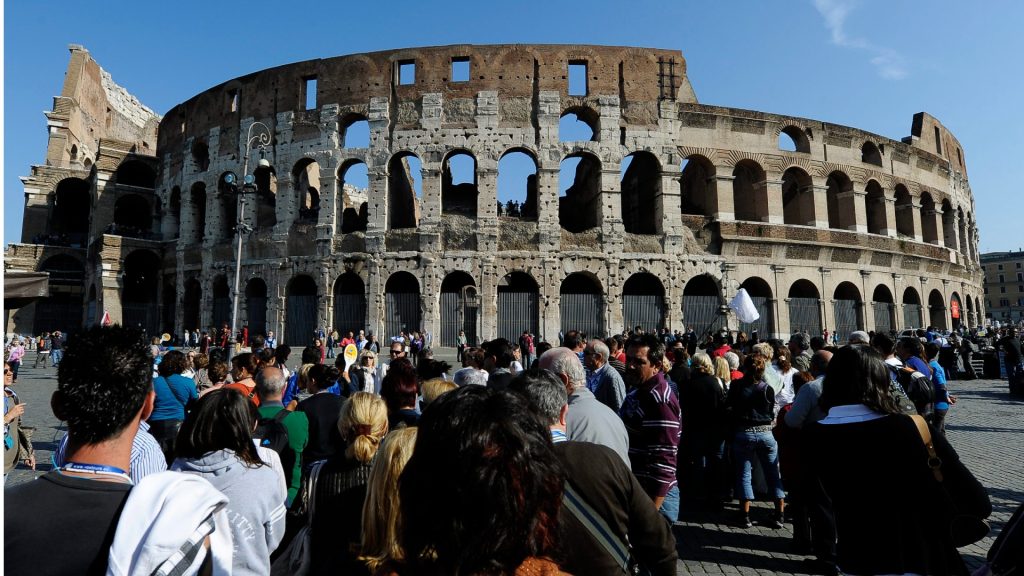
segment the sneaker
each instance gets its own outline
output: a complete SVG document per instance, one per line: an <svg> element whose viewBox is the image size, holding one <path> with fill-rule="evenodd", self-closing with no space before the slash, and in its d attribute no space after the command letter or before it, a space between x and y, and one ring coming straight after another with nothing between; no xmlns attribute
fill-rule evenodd
<svg viewBox="0 0 1024 576"><path fill-rule="evenodd" d="M748 514L742 514L739 519L738 526L742 528L752 528L753 524Z"/></svg>
<svg viewBox="0 0 1024 576"><path fill-rule="evenodd" d="M777 513L772 516L772 520L767 524L772 528L776 529L780 529L784 528L783 516Z"/></svg>

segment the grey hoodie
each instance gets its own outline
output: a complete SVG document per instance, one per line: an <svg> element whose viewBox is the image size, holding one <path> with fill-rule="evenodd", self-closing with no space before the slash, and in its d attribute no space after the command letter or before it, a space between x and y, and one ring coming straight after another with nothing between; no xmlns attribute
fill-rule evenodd
<svg viewBox="0 0 1024 576"><path fill-rule="evenodd" d="M270 554L280 543L284 535L286 510L284 506L287 493L282 491L278 473L266 465L253 468L245 464L230 449L206 453L202 458L193 460L176 459L170 469L200 475L229 498L226 512L231 525L231 533L234 545L232 566L234 575L267 575L270 571Z"/></svg>

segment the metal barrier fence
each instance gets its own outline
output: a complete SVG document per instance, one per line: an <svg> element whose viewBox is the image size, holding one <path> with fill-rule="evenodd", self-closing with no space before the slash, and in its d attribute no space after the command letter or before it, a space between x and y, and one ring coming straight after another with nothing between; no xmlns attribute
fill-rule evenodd
<svg viewBox="0 0 1024 576"><path fill-rule="evenodd" d="M885 302L873 302L875 332L887 334L893 330L893 318L894 308L893 304Z"/></svg>
<svg viewBox="0 0 1024 576"><path fill-rule="evenodd" d="M571 330L577 330L594 337L605 335L603 312L604 308L603 295L599 294L562 294L560 309L560 326L563 332Z"/></svg>
<svg viewBox="0 0 1024 576"><path fill-rule="evenodd" d="M790 320L790 331L794 333L798 331L806 332L812 335L818 335L822 334L821 312L818 298L790 298L788 305Z"/></svg>
<svg viewBox="0 0 1024 576"><path fill-rule="evenodd" d="M725 322L719 311L721 302L717 295L683 295L683 322L688 328L692 328L701 340L708 333L716 331L721 327L725 327Z"/></svg>
<svg viewBox="0 0 1024 576"><path fill-rule="evenodd" d="M398 335L402 330L409 331L420 329L421 320L420 311L420 298L418 293L385 293L385 334L377 339L383 344L389 342L389 338Z"/></svg>
<svg viewBox="0 0 1024 576"><path fill-rule="evenodd" d="M774 322L773 311L767 297L753 296L750 298L759 314L759 319L751 323L739 322L739 330L749 335L756 330L760 337L765 337L773 331Z"/></svg>
<svg viewBox="0 0 1024 576"><path fill-rule="evenodd" d="M903 328L918 328L922 327L921 312L922 306L919 304L904 304L904 321Z"/></svg>
<svg viewBox="0 0 1024 576"><path fill-rule="evenodd" d="M833 307L835 319L835 331L840 342L844 342L848 340L849 334L853 331L860 329L860 324L858 316L858 302L854 300L836 299Z"/></svg>
<svg viewBox="0 0 1024 576"><path fill-rule="evenodd" d="M267 323L267 297L248 297L246 302L247 318L247 324L249 328L250 337L259 334L266 335L268 330Z"/></svg>
<svg viewBox="0 0 1024 576"><path fill-rule="evenodd" d="M525 329L536 336L539 332L539 295L535 292L511 292L499 291L497 295L497 335L512 342L516 342Z"/></svg>
<svg viewBox="0 0 1024 576"><path fill-rule="evenodd" d="M360 330L368 329L366 322L366 298L363 294L341 293L334 296L333 327L342 335L351 330L355 335Z"/></svg>
<svg viewBox="0 0 1024 576"><path fill-rule="evenodd" d="M640 326L647 331L659 330L665 326L664 296L658 295L646 295L624 294L622 298L623 304L623 315L625 327L629 329Z"/></svg>
<svg viewBox="0 0 1024 576"><path fill-rule="evenodd" d="M478 307L472 302L467 302L459 292L441 292L440 297L441 331L441 346L454 347L458 345L458 335L460 330L464 330L468 342L477 342L477 319Z"/></svg>
<svg viewBox="0 0 1024 576"><path fill-rule="evenodd" d="M129 303L122 305L122 325L141 328L150 336L159 335L159 306L155 303ZM74 317L77 324L77 319L81 313L81 307L75 313Z"/></svg>
<svg viewBox="0 0 1024 576"><path fill-rule="evenodd" d="M294 295L286 297L285 339L283 343L287 344L293 348L302 348L313 343L316 328L318 296L314 295Z"/></svg>

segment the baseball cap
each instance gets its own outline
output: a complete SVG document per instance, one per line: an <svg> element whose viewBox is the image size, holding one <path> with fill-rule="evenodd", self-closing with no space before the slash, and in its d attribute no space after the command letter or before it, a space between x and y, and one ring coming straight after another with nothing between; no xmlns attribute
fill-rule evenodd
<svg viewBox="0 0 1024 576"><path fill-rule="evenodd" d="M848 338L848 344L870 344L869 338L868 334L864 331L859 330L851 332Z"/></svg>

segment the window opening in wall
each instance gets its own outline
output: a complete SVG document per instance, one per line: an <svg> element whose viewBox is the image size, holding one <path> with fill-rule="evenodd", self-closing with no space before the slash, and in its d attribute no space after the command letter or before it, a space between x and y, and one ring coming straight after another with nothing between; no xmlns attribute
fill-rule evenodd
<svg viewBox="0 0 1024 576"><path fill-rule="evenodd" d="M958 162L962 168L963 165L962 154L962 153L960 148L957 148L957 152Z"/></svg>
<svg viewBox="0 0 1024 576"><path fill-rule="evenodd" d="M456 214L475 219L477 212L477 194L476 159L468 153L459 151L449 156L443 162L441 188L443 214Z"/></svg>
<svg viewBox="0 0 1024 576"><path fill-rule="evenodd" d="M368 148L370 145L370 132L368 120L360 116L356 116L349 120L343 129L342 137L344 148Z"/></svg>
<svg viewBox="0 0 1024 576"><path fill-rule="evenodd" d="M780 132L779 137L778 146L779 150L786 151L791 151L793 152L797 151L797 147L796 143L792 137L788 134L784 132Z"/></svg>
<svg viewBox="0 0 1024 576"><path fill-rule="evenodd" d="M627 233L642 234L656 234L660 232L662 210L658 201L661 194L661 169L657 160L651 153L637 152L628 156L622 161L620 170L621 180L621 211L624 228Z"/></svg>
<svg viewBox="0 0 1024 576"><path fill-rule="evenodd" d="M706 215L707 209L707 200L712 187L709 180L713 175L713 167L705 157L691 156L681 162L680 168L681 172L680 180L681 206L681 214Z"/></svg>
<svg viewBox="0 0 1024 576"><path fill-rule="evenodd" d="M568 95L573 96L586 96L588 92L588 66L586 61L569 61L568 66Z"/></svg>
<svg viewBox="0 0 1024 576"><path fill-rule="evenodd" d="M466 82L470 80L471 71L470 66L470 61L469 57L454 57L451 62L451 82Z"/></svg>
<svg viewBox="0 0 1024 576"><path fill-rule="evenodd" d="M317 78L315 77L308 77L304 79L305 83L305 110L313 110L317 108Z"/></svg>
<svg viewBox="0 0 1024 576"><path fill-rule="evenodd" d="M366 231L368 216L368 172L366 164L357 160L345 164L340 171L339 184L337 188L340 192L336 204L338 208L338 220L342 233L345 234L356 231Z"/></svg>
<svg viewBox="0 0 1024 576"><path fill-rule="evenodd" d="M598 133L598 116L592 109L580 107L567 110L560 119L559 124L559 141L564 142L589 141L596 141Z"/></svg>
<svg viewBox="0 0 1024 576"><path fill-rule="evenodd" d="M940 155L942 154L941 137L941 132L938 126L933 127L934 130L936 153Z"/></svg>
<svg viewBox="0 0 1024 576"><path fill-rule="evenodd" d="M239 99L239 93L236 89L229 92L229 112L236 113L238 109Z"/></svg>
<svg viewBox="0 0 1024 576"><path fill-rule="evenodd" d="M416 69L415 60L409 60L407 61L400 61L398 64L398 85L411 85L415 83Z"/></svg>
<svg viewBox="0 0 1024 576"><path fill-rule="evenodd" d="M584 154L565 158L560 164L559 183L559 219L561 227L570 232L577 233L599 226L601 210L601 164L595 157Z"/></svg>
<svg viewBox="0 0 1024 576"><path fill-rule="evenodd" d="M419 202L422 197L422 165L420 160L414 155L406 153L396 155L390 160L388 170L388 178L387 209L389 229L414 228L418 225L420 213L420 206Z"/></svg>
<svg viewBox="0 0 1024 576"><path fill-rule="evenodd" d="M862 162L872 164L878 166L882 166L882 158L878 148L873 142L866 142L862 147Z"/></svg>
<svg viewBox="0 0 1024 576"><path fill-rule="evenodd" d="M537 166L532 156L520 151L514 151L504 154L499 161L497 181L498 202L503 206L501 216L525 219L535 219L537 215Z"/></svg>

